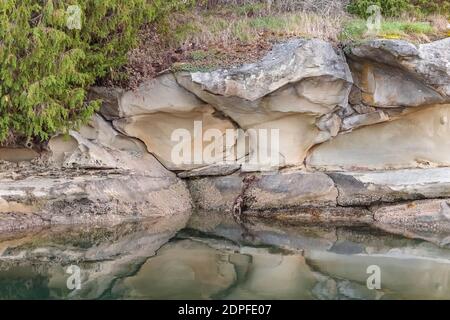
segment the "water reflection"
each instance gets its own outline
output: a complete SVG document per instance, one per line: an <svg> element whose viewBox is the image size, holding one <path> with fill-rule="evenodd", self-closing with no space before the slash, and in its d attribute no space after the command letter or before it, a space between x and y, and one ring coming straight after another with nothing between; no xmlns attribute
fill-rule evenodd
<svg viewBox="0 0 450 320"><path fill-rule="evenodd" d="M408 239L360 226L317 226L255 221L251 226L252 237L242 237L242 230L228 219L208 213L199 213L190 220L187 230L177 232L187 222L161 218L137 223L128 223L113 227L85 227L38 230L24 234L3 235L0 239L0 299L215 299L446 299L450 299L450 251L425 241ZM379 266L381 273L381 290L371 290L366 287L367 268L371 265ZM67 289L67 280L71 275L66 272L68 265L78 265L81 270L81 290Z"/></svg>

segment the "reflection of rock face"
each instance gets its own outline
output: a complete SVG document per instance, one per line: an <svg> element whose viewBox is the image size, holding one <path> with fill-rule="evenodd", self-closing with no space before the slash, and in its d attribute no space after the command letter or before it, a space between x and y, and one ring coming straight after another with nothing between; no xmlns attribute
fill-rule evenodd
<svg viewBox="0 0 450 320"><path fill-rule="evenodd" d="M373 265L378 266L381 271L381 289L391 293L386 293L386 298L427 299L448 299L450 292L450 265L448 260L434 259L424 259L420 257L397 256L394 254L370 256L371 255L339 255L331 253L319 253L315 252L307 256L307 260L314 268L322 273L338 278L348 279L364 285L369 275L366 271L367 267Z"/></svg>
<svg viewBox="0 0 450 320"><path fill-rule="evenodd" d="M186 224L187 217L179 217L178 219L156 218L138 223L120 225L113 228L62 228L45 231L28 232L26 236L11 235L8 240L0 240L0 299L11 298L56 298L60 299L75 298L91 299L98 298L107 293L113 281L118 278L127 276L138 270L140 266L174 235L181 228ZM80 290L71 292L67 289L66 282L70 274L66 273L68 265L76 265L80 267L82 280Z"/></svg>
<svg viewBox="0 0 450 320"><path fill-rule="evenodd" d="M251 239L243 239L236 224L210 217L210 221L200 220L191 222L190 226L210 233L213 237L187 230L180 233L179 238L167 243L177 230L185 225L186 219L175 220L164 218L157 218L138 223L124 224L111 228L60 228L19 235L4 235L0 240L0 298L77 299L109 298L144 299L386 299L448 298L450 292L449 271L450 251L422 241L404 239L366 228L353 228L329 226L325 228L303 224L278 224L257 222L251 227L255 237ZM69 265L78 265L81 270L81 290L69 291L66 285L69 275L66 270ZM381 271L381 290L371 290L366 287L367 269L371 265L379 266ZM231 241L216 236L229 237Z"/></svg>
<svg viewBox="0 0 450 320"><path fill-rule="evenodd" d="M157 256L147 261L135 276L124 279L116 284L112 291L116 295L134 298L167 299L208 299L212 298L235 299L303 299L311 298L309 291L314 281L313 275L305 263L303 257L296 255L271 254L265 249L240 248L240 253L232 253L227 250L219 250L195 241L185 240L175 242L166 246L158 252Z"/></svg>
<svg viewBox="0 0 450 320"><path fill-rule="evenodd" d="M113 294L125 295L134 298L167 299L208 299L229 288L236 281L236 274L233 265L227 261L226 255L207 246L207 245L186 240L186 241L172 243L159 250L157 256L149 260L143 265L135 276L127 278L117 284L113 289Z"/></svg>

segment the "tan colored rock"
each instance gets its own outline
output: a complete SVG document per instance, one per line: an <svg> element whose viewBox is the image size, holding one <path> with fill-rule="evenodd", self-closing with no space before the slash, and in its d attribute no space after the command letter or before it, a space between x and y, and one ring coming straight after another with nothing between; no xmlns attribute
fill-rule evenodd
<svg viewBox="0 0 450 320"><path fill-rule="evenodd" d="M31 176L15 180L9 180L3 179L0 185L0 231L7 231L47 225L86 224L104 223L113 224L133 219L158 216L189 215L191 208L190 196L184 183L173 175L168 177L150 177L133 175L107 174L103 175L90 173L84 174L79 173L76 177L50 175L52 176Z"/></svg>
<svg viewBox="0 0 450 320"><path fill-rule="evenodd" d="M264 211L279 209L291 209L301 207L315 207L336 206L337 191L332 180L326 175L322 173L290 172L288 173L264 174L256 176L256 180L251 185L247 194L255 200L248 204L249 210ZM195 204L199 209L206 210L229 212L231 209L236 198L241 192L243 184L242 182L244 177L235 174L224 177L212 177L189 180L188 183L191 194Z"/></svg>
<svg viewBox="0 0 450 320"><path fill-rule="evenodd" d="M50 160L59 166L67 168L114 169L121 169L130 170L143 173L149 176L153 176L158 177L171 175L146 149L145 145L141 141L124 135L115 130L110 123L105 121L102 117L96 114L92 118L88 124L80 128L79 132L70 131L69 135L59 135L50 139L49 144L49 149L51 153Z"/></svg>
<svg viewBox="0 0 450 320"><path fill-rule="evenodd" d="M104 101L100 111L107 119L121 118L159 112L189 112L196 108L200 107L205 104L197 98L191 93L179 86L172 74L165 74L153 79L143 82L137 89L126 91L122 89L112 88L95 87L91 89L91 98L100 98Z"/></svg>
<svg viewBox="0 0 450 320"><path fill-rule="evenodd" d="M275 129L279 130L279 152L282 159L280 166L297 165L302 163L309 148L316 143L325 141L335 134L328 131L320 132L314 125L318 117L331 113L338 107L346 107L352 82L352 77L342 53L334 50L330 44L316 39L311 40L295 39L282 44L276 45L270 53L255 64L250 64L235 68L187 74L177 74L178 83L229 117L243 129ZM272 148L256 141L250 141L250 159L260 151L271 155ZM244 171L258 170L255 168L242 166Z"/></svg>
<svg viewBox="0 0 450 320"><path fill-rule="evenodd" d="M376 112L361 114L353 115L344 119L343 122L342 127L342 131L353 130L360 127L367 126L388 121L389 117L385 112L381 111L374 111Z"/></svg>
<svg viewBox="0 0 450 320"><path fill-rule="evenodd" d="M377 124L360 128L348 134L340 135L332 140L316 147L312 150L307 160L307 166L312 169L327 170L382 170L406 168L446 166L450 165L450 110L450 105L439 105L421 109L390 122Z"/></svg>
<svg viewBox="0 0 450 320"><path fill-rule="evenodd" d="M369 60L385 65L385 70L389 69L393 70L397 69L401 69L407 72L410 76L405 79L414 84L414 79L422 79L423 83L432 88L443 97L445 101L449 102L450 92L450 38L445 38L440 40L428 43L416 45L402 40L396 40L380 39L370 40L351 45L347 48L353 58ZM399 93L398 99L402 100L405 99L410 101L416 99L421 96L426 97L430 91L426 90L421 92L407 91ZM400 88L403 84L397 83L395 87ZM385 79L390 83L395 84L391 79ZM386 84L382 84L383 88L387 88ZM407 95L410 95L409 100Z"/></svg>
<svg viewBox="0 0 450 320"><path fill-rule="evenodd" d="M301 39L294 39L274 46L272 50L258 62L231 69L222 69L211 72L197 72L192 74L192 81L201 85L203 89L216 95L238 97L245 100L254 101L290 83L295 83L301 80L321 76L327 76L351 82L351 76L343 55L334 50L330 43L316 39L307 40ZM308 85L314 87L314 79L310 79Z"/></svg>
<svg viewBox="0 0 450 320"><path fill-rule="evenodd" d="M358 61L360 60L348 60L353 74L356 85L362 90L362 99L363 103L370 106L387 108L400 106L407 107L416 107L444 102L443 97L434 90L427 86L427 84L420 81L409 73L397 67L375 63L368 60Z"/></svg>
<svg viewBox="0 0 450 320"><path fill-rule="evenodd" d="M39 154L35 151L31 149L25 148L14 148L0 147L0 160L11 162L31 161L39 156Z"/></svg>
<svg viewBox="0 0 450 320"><path fill-rule="evenodd" d="M360 172L343 172L327 173L333 180L338 190L338 204L342 206L366 206L381 202L392 202L430 198L450 198L450 168L432 168L430 169L413 169Z"/></svg>
<svg viewBox="0 0 450 320"><path fill-rule="evenodd" d="M218 162L222 162L227 159L227 153L225 149L226 142L225 134L227 129L234 129L233 124L228 120L215 116L215 110L209 106L204 106L191 112L171 113L161 112L137 116L114 120L114 127L123 133L128 136L135 137L144 142L149 152L155 155L162 164L167 168L171 170L188 170L201 167ZM217 134L217 139L212 137L212 141L208 141L204 135L210 129ZM208 146L212 147L216 144L217 148L209 152ZM189 155L182 155L182 149L191 154ZM173 135L177 132L183 136ZM200 129L195 133L196 128ZM199 148L196 147L197 141ZM195 122L198 122L197 127Z"/></svg>

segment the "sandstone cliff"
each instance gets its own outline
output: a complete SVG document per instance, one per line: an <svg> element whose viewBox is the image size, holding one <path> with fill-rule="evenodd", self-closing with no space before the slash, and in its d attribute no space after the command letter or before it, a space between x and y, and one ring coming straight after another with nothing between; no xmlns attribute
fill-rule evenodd
<svg viewBox="0 0 450 320"><path fill-rule="evenodd" d="M238 67L207 72L167 73L143 83L134 92L116 88L94 87L91 91L92 98L103 98L102 108L88 125L68 136L55 136L48 143L48 151L40 154L30 150L0 149L0 159L4 160L0 188L0 229L14 229L17 218L21 227L38 223L67 223L79 221L83 215L108 218L177 214L191 211L191 201L196 210L230 212L237 197L242 196L244 176L253 175L257 178L245 193L247 214L327 222L340 220L369 223L410 236L428 237L430 231L441 234L440 241L446 242L450 227L450 38L417 46L402 40L372 40L346 45L342 50L323 40L294 39L274 46L270 53L257 62ZM181 148L188 150L193 161L180 163L173 160L173 149L180 146L171 136L176 129L183 129L190 137ZM245 131L278 129L278 145L263 143ZM211 145L211 139L195 140L207 130L214 130L216 150L206 163L203 151ZM278 166L262 169L257 166L260 152L278 159ZM243 133L230 137L225 133L230 130ZM244 148L238 147L244 139Z"/></svg>

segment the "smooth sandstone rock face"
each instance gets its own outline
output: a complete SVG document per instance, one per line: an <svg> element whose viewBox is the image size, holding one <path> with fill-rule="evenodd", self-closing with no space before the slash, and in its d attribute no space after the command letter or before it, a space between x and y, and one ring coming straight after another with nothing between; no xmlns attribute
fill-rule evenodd
<svg viewBox="0 0 450 320"><path fill-rule="evenodd" d="M420 79L426 84L434 88L447 102L450 97L450 37L444 39L416 46L408 42L401 40L372 40L347 48L351 56L364 59L368 59L389 66L400 67L416 78ZM407 92L402 95L403 98L407 94L419 94L416 92Z"/></svg>
<svg viewBox="0 0 450 320"><path fill-rule="evenodd" d="M172 74L165 74L153 79L142 83L137 89L126 91L122 89L113 88L93 87L91 90L91 99L102 98L103 102L100 112L108 119L121 118L157 112L188 112L205 104L192 94L180 87Z"/></svg>
<svg viewBox="0 0 450 320"><path fill-rule="evenodd" d="M105 102L99 112L108 119L112 120L114 127L124 135L137 138L145 144L147 151L156 156L165 167L171 170L189 170L206 166L226 159L226 152L218 150L205 161L203 151L209 144L225 145L224 137L226 129L234 129L233 123L210 106L185 89L179 86L172 74L165 74L154 79L145 82L133 91L118 91L113 88L109 91L104 88L96 88L92 90L95 97L105 97ZM172 155L174 148L180 144L180 137L172 135L177 131L189 132L190 137L185 138L181 148L190 152L191 156L181 162ZM216 139L212 138L208 141L203 141L203 134L209 129L215 130L214 136L221 136ZM201 132L194 132L194 121L201 121L202 128ZM199 137L201 148L194 148L194 137Z"/></svg>
<svg viewBox="0 0 450 320"><path fill-rule="evenodd" d="M295 39L279 45L275 45L272 51L257 63L244 65L236 68L176 75L178 83L228 116L243 129L278 129L280 138L279 152L282 159L282 166L302 164L307 152L314 144L322 142L336 135L339 130L340 122L335 119L327 126L316 127L316 118L332 112L336 108L346 108L352 83L352 76L341 52L336 52L330 44L320 40L309 40ZM271 149L254 140L250 147L250 158L261 150L270 155Z"/></svg>
<svg viewBox="0 0 450 320"><path fill-rule="evenodd" d="M189 217L191 210L191 198L185 183L161 165L146 149L145 145L139 140L123 135L117 131L99 115L95 115L87 125L82 127L78 132L70 131L68 135L59 135L51 138L48 144L49 153L42 156L41 162L20 163L20 167L8 167L7 171L1 173L0 194L0 231L6 231L51 225L80 224L115 224L120 222L158 216L171 217Z"/></svg>
<svg viewBox="0 0 450 320"><path fill-rule="evenodd" d="M161 165L152 155L148 153L144 144L140 141L122 134L117 131L107 122L100 116L95 114L88 124L80 128L79 132L71 131L68 136L60 135L51 138L49 142L49 149L51 153L51 161L55 164L64 168L107 169L117 169L130 170L144 174L148 176L161 177L167 177L173 175Z"/></svg>
<svg viewBox="0 0 450 320"><path fill-rule="evenodd" d="M450 114L450 105L438 105L431 107L425 108L409 114L390 122L377 124L360 128L348 134L343 134L312 149L307 161L307 166L312 169L325 170L385 170L403 168L450 166L450 160Z"/></svg>
<svg viewBox="0 0 450 320"><path fill-rule="evenodd" d="M429 87L429 85L418 79L413 75L397 66L386 65L374 62L365 59L361 61L355 60L348 60L354 77L355 83L362 91L362 102L370 106L387 108L400 106L407 107L415 107L445 102L444 98L436 91Z"/></svg>
<svg viewBox="0 0 450 320"><path fill-rule="evenodd" d="M233 130L234 126L229 120L215 116L215 110L211 107L206 105L191 112L173 113L161 112L118 119L113 122L115 128L128 136L135 137L144 142L147 148L148 152L154 154L163 165L170 170L188 170L205 166L217 162L224 162L227 158L225 134L227 129ZM207 142L203 134L210 129L217 133L217 137ZM215 145L222 146L209 153L205 153L209 145L213 146ZM178 149L187 150L191 155L183 155L181 150L174 155L173 151ZM172 136L177 131L187 135L185 139L179 136ZM201 129L197 131L195 121L201 124L197 126ZM199 141L200 148L196 148L196 141ZM175 158L180 156L179 161Z"/></svg>

